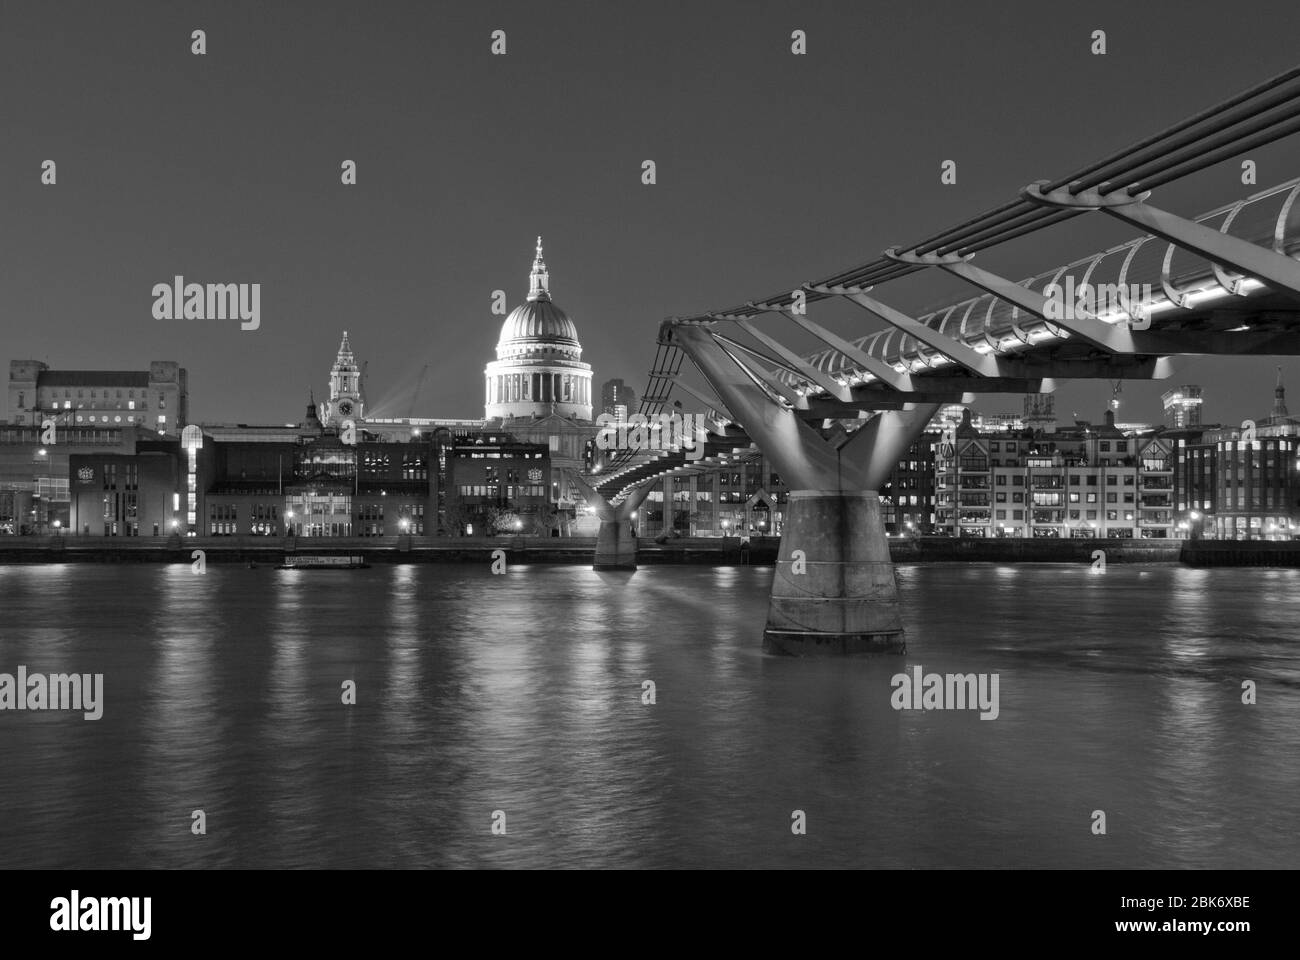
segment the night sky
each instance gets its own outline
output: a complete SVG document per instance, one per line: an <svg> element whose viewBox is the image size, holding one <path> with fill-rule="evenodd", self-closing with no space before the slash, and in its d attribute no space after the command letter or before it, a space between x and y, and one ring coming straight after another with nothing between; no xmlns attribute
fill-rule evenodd
<svg viewBox="0 0 1300 960"><path fill-rule="evenodd" d="M1285 2L904 3L826 2L198 3L4 2L0 23L0 268L4 298L0 361L33 357L64 369L143 369L150 359L176 359L189 369L192 420L262 423L299 421L310 387L322 398L342 329L368 367L370 413L405 417L422 366L431 364L415 415L482 417L483 377L503 319L490 313L492 290L505 289L511 309L524 298L536 234L543 234L554 300L574 318L597 384L617 375L641 392L661 318L727 307L867 260L1010 199L1028 181L1063 174L1294 64L1300 4ZM1188 361L1173 382L1125 386L1120 420L1159 420L1158 393L1177 382L1204 386L1207 422L1267 415L1276 360ZM178 274L194 282L262 283L262 328L246 333L233 321L154 320L150 288ZM1081 218L976 258L1018 279L1130 238L1133 232L1100 217ZM1300 174L1300 143L1251 152L1260 169L1257 187L1241 186L1237 160L1155 193L1153 203L1190 216ZM876 291L884 300L913 311L969 296L973 290L929 271ZM1074 383L1059 392L1058 413L1099 420L1112 390L1107 382ZM877 328L860 309L813 304L810 315L857 336ZM1300 358L1281 362L1300 414ZM791 30L807 31L808 55L791 55ZM958 161L957 185L940 185L940 163ZM1107 30L1108 54L1089 53L1092 30ZM41 162L57 161L57 186L40 184ZM1017 396L980 403L981 410L1020 409ZM340 184L342 161L357 161L357 186ZM190 54L193 29L207 31L207 55ZM507 31L507 55L489 53L494 29ZM640 183L644 159L657 163L657 184Z"/></svg>

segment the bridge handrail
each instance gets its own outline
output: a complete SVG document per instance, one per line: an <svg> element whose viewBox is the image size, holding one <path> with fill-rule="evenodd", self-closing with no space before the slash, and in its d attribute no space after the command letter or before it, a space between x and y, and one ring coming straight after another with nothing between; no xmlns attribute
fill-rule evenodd
<svg viewBox="0 0 1300 960"><path fill-rule="evenodd" d="M989 352L988 337L996 338L1000 349L1015 342L1028 343L1040 333L1039 339L1069 339L1069 334L1043 319L1022 315L1018 308L987 292L917 316L917 320L981 352ZM1231 235L1271 248L1295 259L1300 250L1300 208L1295 203L1300 187L1300 176L1196 216L1196 222L1206 223L1220 217L1233 217ZM1211 261L1189 254L1195 264L1171 275L1167 258L1159 274L1122 275L1126 284L1148 285L1162 293L1142 300L1142 308L1170 304L1166 283L1179 295L1201 291L1207 280L1222 288ZM851 341L856 348L907 372L929 365L940 355L935 350L920 347L910 336L899 335L894 351L888 349L896 331L891 326ZM1147 234L1043 272L1020 283L1030 290L1057 281L1074 269L1088 267L1089 283L1096 266L1108 258L1131 260L1128 255L1149 242L1164 249L1170 244ZM805 358L820 370L832 373L850 373L863 382L873 379L832 348L810 354ZM1243 236L1240 212L1272 198L1283 198L1277 214ZM946 329L946 322L965 307L959 331ZM967 321L984 315L977 333L968 329ZM792 385L803 381L785 371L780 379ZM1104 322L1123 323L1123 316L1102 316Z"/></svg>

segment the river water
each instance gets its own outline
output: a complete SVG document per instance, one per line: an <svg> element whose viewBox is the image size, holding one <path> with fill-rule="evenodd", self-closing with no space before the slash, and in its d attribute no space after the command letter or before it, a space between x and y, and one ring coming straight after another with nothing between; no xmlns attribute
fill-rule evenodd
<svg viewBox="0 0 1300 960"><path fill-rule="evenodd" d="M143 565L0 566L0 671L103 673L104 714L92 722L73 712L0 710L0 867L865 867L1300 867L1300 571L1132 566L944 564L897 568L909 631L907 655L847 660L785 660L760 653L771 567L653 566L627 575L574 566L517 566L496 577L487 565L380 566L352 572ZM919 665L927 672L998 674L1000 712L893 710L891 676ZM1242 704L1244 680L1254 681L1258 703ZM191 832L194 810L205 814L206 834ZM655 682L655 704L642 703L644 680ZM356 683L356 704L343 704L345 680ZM793 811L803 811L806 834L793 833ZM1105 835L1093 833L1096 810L1105 811Z"/></svg>

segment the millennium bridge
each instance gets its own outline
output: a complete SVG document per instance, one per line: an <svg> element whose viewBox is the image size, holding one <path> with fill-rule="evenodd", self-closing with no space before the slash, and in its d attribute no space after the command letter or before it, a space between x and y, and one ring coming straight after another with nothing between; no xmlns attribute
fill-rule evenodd
<svg viewBox="0 0 1300 960"><path fill-rule="evenodd" d="M1300 355L1300 177L1191 218L1151 203L1156 189L1300 131L1299 66L1067 175L1028 184L1004 204L909 246L892 248L860 265L727 308L667 319L658 328L656 357L638 414L658 423L676 387L708 408L698 447L682 441L658 450L622 450L603 469L573 478L601 520L595 560L596 569L635 569L637 548L629 520L657 480L764 453L790 490L764 637L764 650L789 654L847 654L904 650L905 634L877 492L899 459L945 403L970 403L978 394L1051 392L1065 379L1156 380L1170 376L1180 356ZM1016 281L974 264L977 253L1097 213L1129 224L1139 234L1126 243ZM974 297L915 317L889 305L879 288L922 271L940 271L974 287ZM842 299L859 307L874 329L840 334L812 317L811 304ZM757 321L771 317L789 334L813 337L825 349L802 355ZM687 358L708 388L691 387L682 373Z"/></svg>

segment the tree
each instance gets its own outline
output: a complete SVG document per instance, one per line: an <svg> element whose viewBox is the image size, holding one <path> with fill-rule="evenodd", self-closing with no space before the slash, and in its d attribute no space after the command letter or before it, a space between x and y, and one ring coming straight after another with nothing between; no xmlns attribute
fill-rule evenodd
<svg viewBox="0 0 1300 960"><path fill-rule="evenodd" d="M520 516L515 511L505 508L494 507L487 510L487 523L490 531L499 534L506 534L519 532L522 522Z"/></svg>
<svg viewBox="0 0 1300 960"><path fill-rule="evenodd" d="M530 517L527 526L531 535L539 537L549 537L557 522L557 512L551 503L542 503Z"/></svg>
<svg viewBox="0 0 1300 960"><path fill-rule="evenodd" d="M467 525L474 522L476 516L461 502L457 500L448 504L445 510L445 533L449 536L464 536Z"/></svg>

